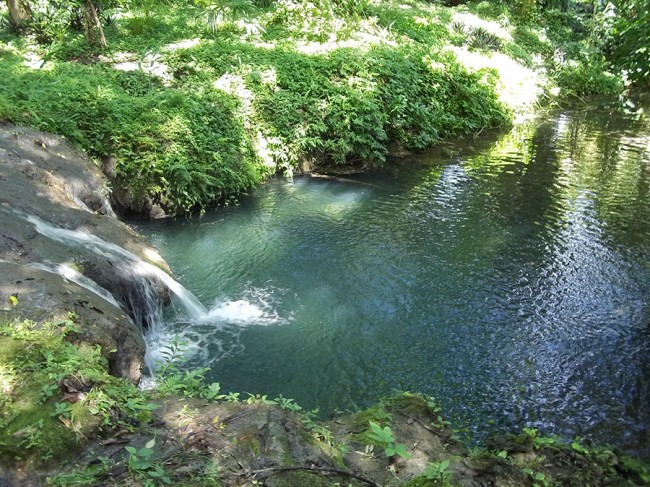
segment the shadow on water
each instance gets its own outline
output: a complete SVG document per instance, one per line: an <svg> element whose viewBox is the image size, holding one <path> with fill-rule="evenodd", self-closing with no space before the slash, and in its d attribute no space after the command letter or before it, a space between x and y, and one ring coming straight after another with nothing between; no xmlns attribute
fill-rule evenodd
<svg viewBox="0 0 650 487"><path fill-rule="evenodd" d="M181 281L211 309L227 310L208 323L179 322L170 317L169 337L178 332L193 341L196 352L188 356L190 366L209 366L224 389L293 397L306 408L318 407L325 416L335 410L365 406L395 389L419 391L436 397L469 437L480 441L489 431L508 431L527 426L568 437L581 436L650 458L648 441L650 368L646 359L650 350L650 221L647 123L604 111L581 109L548 114L531 124L515 128L511 133L458 144L447 155L435 154L358 177L365 184L304 178L270 181L235 208L215 212L200 220L142 224L141 229L158 245Z"/></svg>

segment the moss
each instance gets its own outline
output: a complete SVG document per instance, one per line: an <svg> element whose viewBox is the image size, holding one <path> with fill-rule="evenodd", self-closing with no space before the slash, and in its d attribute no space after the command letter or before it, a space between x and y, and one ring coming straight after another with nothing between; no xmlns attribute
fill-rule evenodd
<svg viewBox="0 0 650 487"><path fill-rule="evenodd" d="M0 364L6 364L11 363L20 352L24 351L24 344L21 342L10 337L0 335Z"/></svg>
<svg viewBox="0 0 650 487"><path fill-rule="evenodd" d="M383 426L389 425L392 420L392 417L386 410L384 402L379 402L379 403L354 415L352 423L352 431L355 433L361 433L368 429L369 421L372 421Z"/></svg>
<svg viewBox="0 0 650 487"><path fill-rule="evenodd" d="M104 383L114 387L114 394L123 394L126 400L125 390L120 389L121 382L109 376L106 361L102 356L99 348L86 345L75 346L67 341L66 335L74 333L74 325L69 321L38 324L26 321L0 324L0 368L14 374L13 380L5 380L6 390L0 405L0 421L3 427L0 431L0 462L8 465L20 461L26 471L46 467L70 458L83 447L82 441L92 436L100 426L102 416L93 414L82 392L75 396L77 402L71 404L61 388L61 381L67 377L82 378L78 381L83 384Z"/></svg>
<svg viewBox="0 0 650 487"><path fill-rule="evenodd" d="M418 415L435 417L435 404L421 395L407 392L405 392L391 397L386 400L386 406L388 409L395 410L408 415Z"/></svg>
<svg viewBox="0 0 650 487"><path fill-rule="evenodd" d="M78 451L80 446L77 436L72 430L64 425L58 418L53 416L54 408L51 402L42 405L40 398L41 387L44 383L43 378L36 374L21 374L21 385L14 390L11 407L13 413L6 427L0 431L0 443L3 447L0 451L0 462L10 464L16 461L22 461L26 463L28 469L42 467L69 457L71 453Z"/></svg>
<svg viewBox="0 0 650 487"><path fill-rule="evenodd" d="M240 439L234 438L233 441L236 444L242 444L247 446L256 458L261 456L262 451L262 447L260 438L255 434L251 434L249 435L245 435L239 438Z"/></svg>
<svg viewBox="0 0 650 487"><path fill-rule="evenodd" d="M404 485L404 487L438 487L447 486L450 485L442 480L436 480L428 479L424 476L416 477Z"/></svg>

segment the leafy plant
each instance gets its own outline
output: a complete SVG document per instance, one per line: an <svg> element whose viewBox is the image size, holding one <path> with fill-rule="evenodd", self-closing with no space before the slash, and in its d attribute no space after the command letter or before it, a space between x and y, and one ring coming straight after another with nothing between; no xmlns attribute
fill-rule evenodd
<svg viewBox="0 0 650 487"><path fill-rule="evenodd" d="M525 436L531 440L535 448L540 448L551 445L556 444L558 440L554 437L544 436L540 436L538 429L525 427L522 430Z"/></svg>
<svg viewBox="0 0 650 487"><path fill-rule="evenodd" d="M372 442L384 448L385 455L390 458L396 455L407 459L412 456L405 444L395 444L395 439L391 430L388 426L382 427L378 424L369 420L370 432L366 433L366 437Z"/></svg>
<svg viewBox="0 0 650 487"><path fill-rule="evenodd" d="M294 412L298 413L302 411L302 407L294 401L294 399L284 397L281 395L273 400L273 401L283 409Z"/></svg>
<svg viewBox="0 0 650 487"><path fill-rule="evenodd" d="M66 402L63 403L59 402L54 403L55 409L51 414L53 416L58 418L62 418L71 419L73 414L72 409L70 404Z"/></svg>
<svg viewBox="0 0 650 487"><path fill-rule="evenodd" d="M27 450L39 445L42 441L44 422L42 418L39 421L24 428L14 433L13 436L19 439L19 445Z"/></svg>
<svg viewBox="0 0 650 487"><path fill-rule="evenodd" d="M449 470L449 460L445 460L440 462L432 462L428 463L426 468L423 473L423 474L427 479L435 481L435 485L447 485L449 482L451 476Z"/></svg>
<svg viewBox="0 0 650 487"><path fill-rule="evenodd" d="M529 468L525 468L521 471L528 476L533 480L533 487L548 487L551 485L545 474L542 472L536 472Z"/></svg>
<svg viewBox="0 0 650 487"><path fill-rule="evenodd" d="M209 30L216 30L221 23L228 21L233 21L242 17L249 18L254 8L254 4L252 0L220 0L217 2L204 5L204 9L201 15L205 22L206 26Z"/></svg>
<svg viewBox="0 0 650 487"><path fill-rule="evenodd" d="M209 401L214 401L225 398L226 396L220 393L220 384L216 382L213 382L206 387L202 393L202 397Z"/></svg>
<svg viewBox="0 0 650 487"><path fill-rule="evenodd" d="M145 446L139 449L130 446L124 447L129 454L128 461L128 468L130 472L146 478L148 482L144 485L155 485L159 482L163 484L171 484L172 482L167 473L161 465L152 461L152 457L154 452L153 448L155 445L155 438L147 442Z"/></svg>

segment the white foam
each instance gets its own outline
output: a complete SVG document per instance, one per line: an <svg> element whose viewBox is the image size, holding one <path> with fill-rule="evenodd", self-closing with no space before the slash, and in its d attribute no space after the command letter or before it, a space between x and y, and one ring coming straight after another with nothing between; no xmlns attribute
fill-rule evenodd
<svg viewBox="0 0 650 487"><path fill-rule="evenodd" d="M277 317L269 314L262 307L247 300L240 300L217 303L212 307L200 321L203 322L230 323L242 325L253 324L267 324L276 321Z"/></svg>

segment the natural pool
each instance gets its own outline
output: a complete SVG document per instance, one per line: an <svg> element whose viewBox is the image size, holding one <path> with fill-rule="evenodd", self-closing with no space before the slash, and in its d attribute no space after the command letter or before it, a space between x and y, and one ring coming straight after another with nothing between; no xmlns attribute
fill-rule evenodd
<svg viewBox="0 0 650 487"><path fill-rule="evenodd" d="M650 459L650 126L604 105L549 113L506 134L483 135L375 173L338 179L299 178L274 180L240 200L240 206L211 212L199 219L138 223L138 227L161 251L179 280L210 309L209 318L193 324L170 310L168 323L148 339L157 348L177 333L190 342L189 366L212 368L208 379L220 382L223 389L295 398L305 409L320 408L321 414L368 405L394 390L418 391L436 397L458 427L477 440L490 431L508 431L526 426L569 438L577 436L611 444Z"/></svg>

